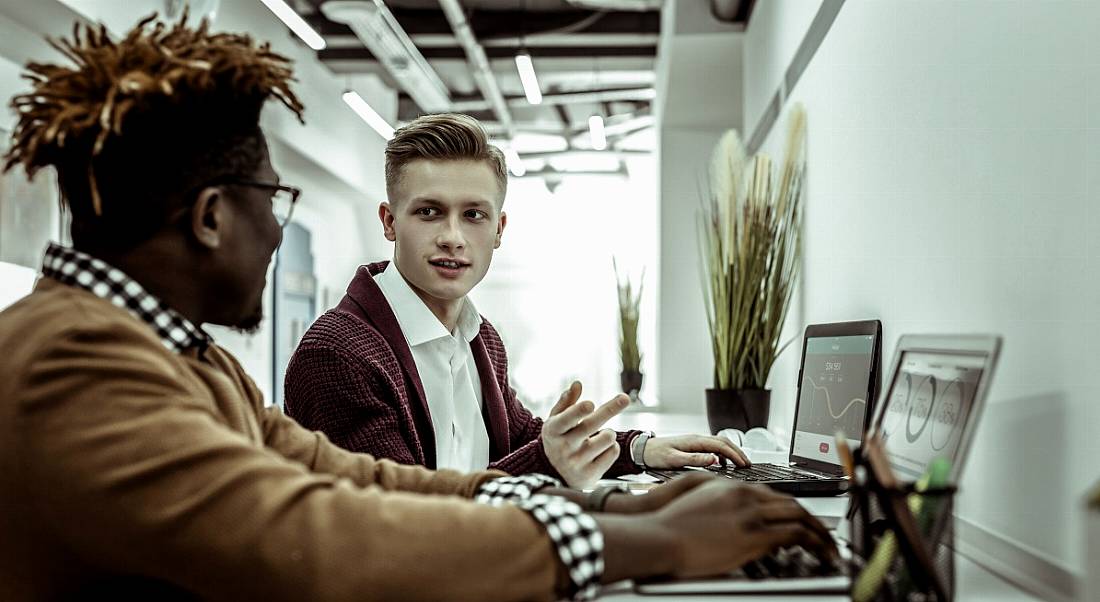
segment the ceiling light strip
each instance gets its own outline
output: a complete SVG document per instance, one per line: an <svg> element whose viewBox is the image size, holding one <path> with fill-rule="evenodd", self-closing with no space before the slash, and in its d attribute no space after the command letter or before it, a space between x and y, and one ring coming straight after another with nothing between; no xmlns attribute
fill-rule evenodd
<svg viewBox="0 0 1100 602"><path fill-rule="evenodd" d="M528 102L533 105L539 105L542 101L542 95L532 63L531 56L526 53L516 54L515 61L520 79Z"/></svg>
<svg viewBox="0 0 1100 602"><path fill-rule="evenodd" d="M588 119L592 149L604 151L607 147L607 142L603 118L599 115L592 115Z"/></svg>
<svg viewBox="0 0 1100 602"><path fill-rule="evenodd" d="M387 141L393 138L394 132L394 128L379 114L355 91L347 91L342 96L343 101L362 119L373 129Z"/></svg>
<svg viewBox="0 0 1100 602"><path fill-rule="evenodd" d="M267 7L310 48L316 51L324 50L326 43L322 36L315 31L300 15L283 0L260 0Z"/></svg>

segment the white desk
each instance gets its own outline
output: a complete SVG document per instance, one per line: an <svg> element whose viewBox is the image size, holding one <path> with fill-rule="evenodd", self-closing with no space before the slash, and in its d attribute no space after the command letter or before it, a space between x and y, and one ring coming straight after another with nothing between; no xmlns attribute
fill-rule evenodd
<svg viewBox="0 0 1100 602"><path fill-rule="evenodd" d="M961 554L956 554L956 599L962 602L1039 602L1040 599L1020 590ZM614 418L609 425L618 430L636 429L653 431L659 435L695 433L708 433L704 415L678 414L665 414L653 412L632 412L622 414ZM712 602L717 598L713 595L693 596L648 596L635 593L629 581L605 587L598 599L609 601L662 602L666 600ZM798 500L813 513L824 516L841 516L845 510L847 501L843 498L805 498ZM841 602L849 600L847 595L835 596L826 595L818 596L766 596L756 595L752 598L774 602ZM724 596L728 598L748 599L748 596Z"/></svg>

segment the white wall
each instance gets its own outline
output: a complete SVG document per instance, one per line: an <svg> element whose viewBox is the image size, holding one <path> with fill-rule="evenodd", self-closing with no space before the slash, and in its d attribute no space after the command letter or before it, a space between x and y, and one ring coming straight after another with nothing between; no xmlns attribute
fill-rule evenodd
<svg viewBox="0 0 1100 602"><path fill-rule="evenodd" d="M703 303L698 252L698 214L702 195L707 194L706 171L713 145L727 128L741 128L742 106L742 36L710 17L708 3L692 0L667 2L662 15L662 30L658 55L658 97L657 104L659 187L660 195L659 217L658 340L658 402L665 411L702 412L704 407L704 390L713 384L713 367Z"/></svg>
<svg viewBox="0 0 1100 602"><path fill-rule="evenodd" d="M791 96L808 109L808 178L806 192L806 274L799 311L792 319L802 324L874 316L884 319L887 359L899 334L915 332L993 332L1005 335L1005 350L966 471L959 510L967 538L989 544L982 554L1011 556L1006 547L1021 550L1032 559L1076 572L1082 570L1082 495L1100 476L1100 386L1091 372L1100 356L1100 41L1100 2L888 2L849 0ZM745 45L746 128L753 129L762 99L770 98L786 61L808 22L802 1L758 2ZM793 399L795 360L777 365L773 399ZM764 147L778 153L784 129L780 122ZM1043 568L1027 562L1021 579L1042 578ZM772 417L789 424L789 409Z"/></svg>

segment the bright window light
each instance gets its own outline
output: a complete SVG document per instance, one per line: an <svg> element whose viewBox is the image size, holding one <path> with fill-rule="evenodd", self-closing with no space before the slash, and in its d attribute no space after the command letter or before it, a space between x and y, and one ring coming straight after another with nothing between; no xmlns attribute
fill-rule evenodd
<svg viewBox="0 0 1100 602"><path fill-rule="evenodd" d="M260 0L266 6L309 47L316 51L324 49L326 44L323 38L295 11L283 0Z"/></svg>
<svg viewBox="0 0 1100 602"><path fill-rule="evenodd" d="M528 102L533 105L539 105L542 101L542 95L533 66L530 54L522 53L516 55L515 60L520 79Z"/></svg>
<svg viewBox="0 0 1100 602"><path fill-rule="evenodd" d="M355 91L347 91L341 96L345 103L362 119L373 129L387 141L393 138L394 132L394 128L383 118Z"/></svg>
<svg viewBox="0 0 1100 602"><path fill-rule="evenodd" d="M591 143L594 150L605 150L607 147L607 142L603 118L599 115L591 115L588 122L590 130Z"/></svg>

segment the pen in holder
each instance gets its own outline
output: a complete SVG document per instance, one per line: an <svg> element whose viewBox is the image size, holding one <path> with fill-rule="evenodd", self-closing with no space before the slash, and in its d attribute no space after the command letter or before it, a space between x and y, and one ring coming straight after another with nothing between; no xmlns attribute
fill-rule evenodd
<svg viewBox="0 0 1100 602"><path fill-rule="evenodd" d="M850 572L853 577L851 597L854 602L946 602L954 599L955 579L953 546L954 532L953 512L955 487L912 483L884 485L861 458L856 463L854 484L848 492L857 508L852 521L852 564Z"/></svg>

